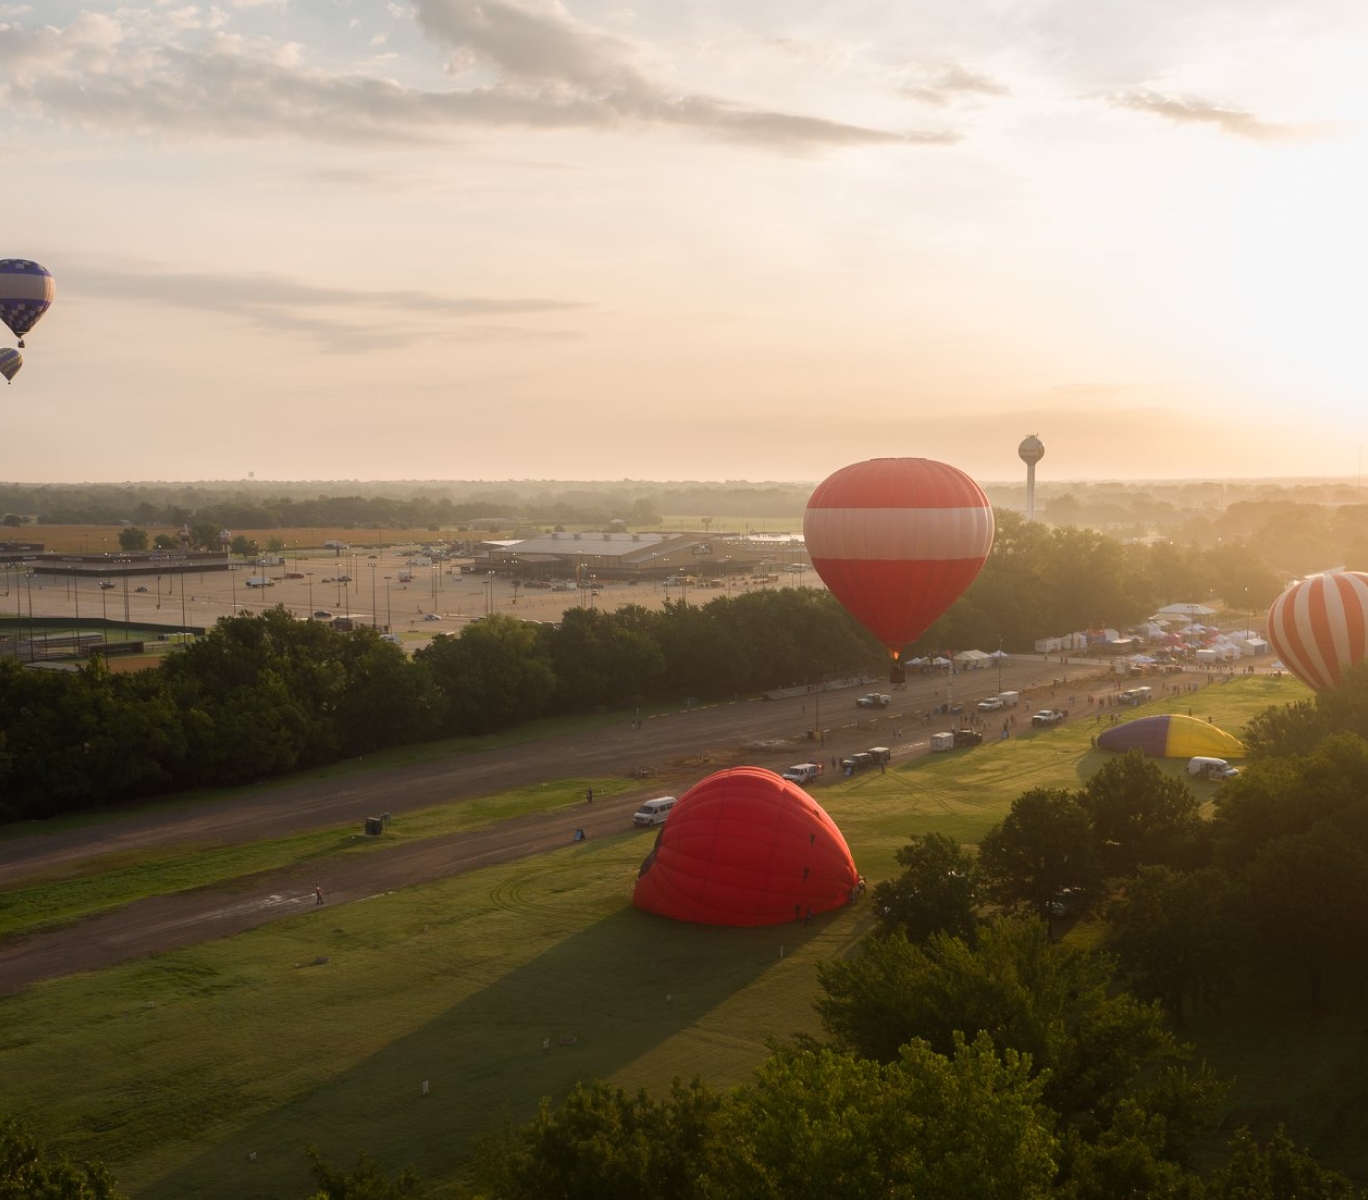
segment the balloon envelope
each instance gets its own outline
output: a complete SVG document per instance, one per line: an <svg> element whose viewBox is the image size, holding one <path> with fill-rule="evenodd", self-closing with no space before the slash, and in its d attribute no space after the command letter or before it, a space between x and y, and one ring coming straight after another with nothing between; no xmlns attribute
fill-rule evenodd
<svg viewBox="0 0 1368 1200"><path fill-rule="evenodd" d="M1190 758L1195 756L1227 758L1244 756L1247 750L1235 736L1205 721L1178 713L1143 717L1108 729L1098 736L1097 744L1100 748L1122 752L1137 748L1150 757Z"/></svg>
<svg viewBox="0 0 1368 1200"><path fill-rule="evenodd" d="M20 338L29 332L50 306L55 296L55 282L50 272L37 263L27 259L2 259L0 263L0 320Z"/></svg>
<svg viewBox="0 0 1368 1200"><path fill-rule="evenodd" d="M1312 576L1290 586L1273 602L1268 615L1269 640L1281 660L1293 674L1317 691L1332 688L1339 683L1345 669L1363 660L1368 642L1368 574L1345 571Z"/></svg>
<svg viewBox="0 0 1368 1200"><path fill-rule="evenodd" d="M686 792L671 811L640 871L632 896L635 907L677 920L725 926L765 926L803 918L847 904L859 878L845 839L827 814L801 787L759 767L741 767L714 773Z"/></svg>
<svg viewBox="0 0 1368 1200"><path fill-rule="evenodd" d="M0 374L8 381L12 381L15 375L23 365L23 358L21 353L13 348L0 348Z"/></svg>
<svg viewBox="0 0 1368 1200"><path fill-rule="evenodd" d="M816 488L806 508L803 533L814 568L844 607L898 658L904 646L919 637L975 579L991 547L994 533L993 509L975 481L954 467L925 458L890 458L865 461L837 471Z"/></svg>

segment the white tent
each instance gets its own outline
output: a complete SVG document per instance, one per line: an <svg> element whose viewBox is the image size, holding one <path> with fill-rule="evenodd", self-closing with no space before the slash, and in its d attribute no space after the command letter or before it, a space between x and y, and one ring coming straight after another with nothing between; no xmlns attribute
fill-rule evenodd
<svg viewBox="0 0 1368 1200"><path fill-rule="evenodd" d="M1177 603L1163 606L1157 611L1157 615L1178 615L1192 617L1214 615L1217 610L1198 603Z"/></svg>

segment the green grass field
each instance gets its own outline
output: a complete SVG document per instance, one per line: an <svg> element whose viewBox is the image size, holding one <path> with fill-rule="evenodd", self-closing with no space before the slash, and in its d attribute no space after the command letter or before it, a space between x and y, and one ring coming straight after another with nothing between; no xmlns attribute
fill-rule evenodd
<svg viewBox="0 0 1368 1200"><path fill-rule="evenodd" d="M623 835L285 920L246 934L83 977L52 981L0 1002L0 1111L15 1112L64 1153L105 1160L135 1197L302 1197L310 1187L303 1147L314 1142L335 1163L350 1162L361 1147L392 1169L410 1162L436 1194L452 1178L473 1137L506 1119L526 1120L542 1096L560 1097L579 1080L606 1078L628 1088L662 1089L674 1077L699 1075L717 1087L743 1081L766 1052L766 1040L818 1029L812 1005L817 961L849 952L871 921L867 904L804 925L733 931L674 924L632 909L630 890L652 834L625 830ZM815 794L842 829L869 881L887 877L907 836L935 829L972 843L1030 786L1077 786L1103 759L1088 743L1095 726L1084 721L821 786ZM1233 1105L1293 1106L1365 1057L1341 1054L1310 1074L1292 1053L1269 1053L1267 1027L1235 1020L1200 1031L1216 1066L1242 1073ZM195 859L147 857L77 879L35 881L6 897L5 927L13 931L58 909L69 916L148 890L178 885ZM1265 706L1305 696L1297 682L1259 677L1205 687L1192 703L1232 732ZM325 833L205 856L204 864L221 880L271 862L332 852ZM524 810L535 797L505 796L405 819L405 837L428 836ZM1288 1031L1303 1057L1329 1048L1316 1030Z"/></svg>

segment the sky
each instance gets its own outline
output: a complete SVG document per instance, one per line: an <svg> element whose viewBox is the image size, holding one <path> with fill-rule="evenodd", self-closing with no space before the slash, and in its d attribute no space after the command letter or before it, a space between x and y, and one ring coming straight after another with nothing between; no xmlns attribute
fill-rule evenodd
<svg viewBox="0 0 1368 1200"><path fill-rule="evenodd" d="M24 368L0 395L0 481L37 482L274 479L819 480L847 463L888 455L939 458L988 483L1025 475L1015 449L1031 433L1046 445L1039 480L1356 476L1367 432L1359 286L1368 273L1368 7L1355 0L940 0L641 0L219 0L219 4L0 0L0 110L7 116L0 256L35 259L55 275L57 300L27 339Z"/></svg>

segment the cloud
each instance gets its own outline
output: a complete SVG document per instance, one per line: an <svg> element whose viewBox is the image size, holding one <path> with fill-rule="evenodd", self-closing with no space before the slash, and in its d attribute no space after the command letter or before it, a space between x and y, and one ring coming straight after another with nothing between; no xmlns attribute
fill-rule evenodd
<svg viewBox="0 0 1368 1200"><path fill-rule="evenodd" d="M373 74L374 69L330 70L309 66L304 46L245 36L222 27L222 10L121 10L112 16L84 13L65 27L0 25L0 105L12 113L43 116L93 129L174 136L249 138L289 136L348 144L433 143L465 130L505 129L617 131L666 127L788 152L849 145L943 143L955 138L945 131L899 132L759 107L665 87L642 67L636 47L573 20L558 9L535 11L504 0L417 0L413 12L421 31L447 55L450 90L425 89Z"/></svg>
<svg viewBox="0 0 1368 1200"><path fill-rule="evenodd" d="M920 84L909 84L899 89L899 93L907 98L943 107L964 95L985 96L1001 96L1010 94L1010 89L957 64L950 63L940 67L932 77Z"/></svg>
<svg viewBox="0 0 1368 1200"><path fill-rule="evenodd" d="M342 352L401 346L425 340L564 338L567 333L485 323L493 319L562 313L584 307L577 302L542 298L455 297L414 290L376 291L311 285L279 276L251 276L169 271L151 264L107 269L76 267L64 275L64 290L70 295L188 309L231 316L277 333L298 334Z"/></svg>
<svg viewBox="0 0 1368 1200"><path fill-rule="evenodd" d="M1225 108L1200 99L1173 97L1146 90L1133 90L1111 97L1111 102L1120 107L1154 114L1176 123L1190 123L1214 125L1223 133L1258 141L1287 140L1306 132L1291 126L1268 123L1248 112Z"/></svg>

